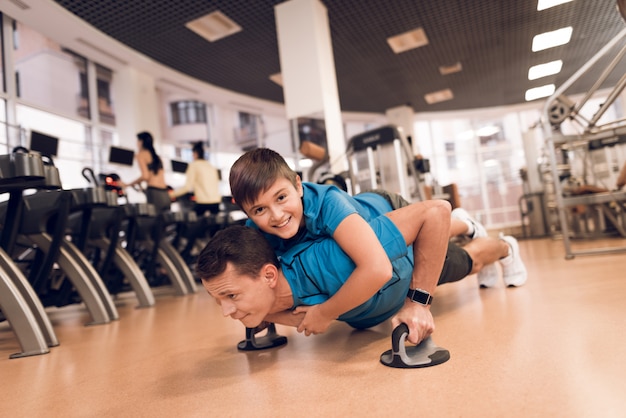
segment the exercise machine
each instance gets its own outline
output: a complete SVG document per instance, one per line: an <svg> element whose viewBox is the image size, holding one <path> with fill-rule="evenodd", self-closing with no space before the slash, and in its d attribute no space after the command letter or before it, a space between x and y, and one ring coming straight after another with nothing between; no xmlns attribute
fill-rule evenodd
<svg viewBox="0 0 626 418"><path fill-rule="evenodd" d="M404 197L407 201L426 200L425 185L423 175L418 172L413 162L414 158L407 140L398 126L388 125L356 135L349 139L347 147L347 157L349 168L349 176L352 188L352 194L378 189L382 189L399 194Z"/></svg>

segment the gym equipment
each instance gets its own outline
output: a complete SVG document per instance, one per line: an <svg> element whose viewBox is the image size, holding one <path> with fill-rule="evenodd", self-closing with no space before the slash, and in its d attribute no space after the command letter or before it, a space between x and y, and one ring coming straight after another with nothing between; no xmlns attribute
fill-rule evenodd
<svg viewBox="0 0 626 418"><path fill-rule="evenodd" d="M277 334L274 323L267 323L266 327L246 328L246 339L238 343L237 348L242 351L252 351L268 349L284 345L287 343L287 337ZM266 329L267 331L266 335L258 337L256 335Z"/></svg>
<svg viewBox="0 0 626 418"><path fill-rule="evenodd" d="M119 196L127 200L123 207L125 211L122 229L124 235L123 240L125 249L140 267L151 287L171 284L177 295L185 295L197 291L195 280L188 266L177 251L168 241L163 231L167 224L167 220L162 214L157 212L155 205L146 203L128 203L127 198L119 184L120 179L118 175L114 173L100 175L106 190L114 190ZM164 199L170 200L166 191Z"/></svg>
<svg viewBox="0 0 626 418"><path fill-rule="evenodd" d="M605 215L623 237L626 233L626 215L624 209L626 199L623 194L615 192L594 193L582 198L575 196L570 197L565 194L560 171L563 166L557 157L557 153L564 155L573 151L581 151L585 156L582 161L589 159L591 174L595 181L611 178L611 161L605 158L611 154L600 149L603 145L614 146L626 137L626 129L623 119L615 119L601 123L601 118L620 96L626 87L626 74L619 70L626 56L626 29L622 29L614 38L607 43L586 63L560 86L555 91L543 104L541 125L549 161L551 178L549 184L554 202L546 202L557 210L561 235L565 249L565 259L572 259L576 255L590 255L625 252L626 246L608 247L604 245L596 248L586 247L578 252L572 249L570 228L576 229L576 224L570 226L569 215L577 205L586 205L591 209ZM591 117L583 117L581 110L616 69L619 79L604 101ZM589 75L598 74L597 80L585 95L576 103L565 97L565 92L579 80ZM573 135L564 135L559 127L567 118L577 123L570 125L580 131ZM626 21L626 1L617 0L617 10ZM591 67L598 66L603 63L608 63L603 70ZM607 184L602 187L610 191L614 184Z"/></svg>
<svg viewBox="0 0 626 418"><path fill-rule="evenodd" d="M65 232L69 211L72 204L72 194L68 191L62 190L57 170L50 158L43 156L42 160L45 181L34 194L19 197L19 206L1 203L0 209L5 215L6 236L3 235L2 246L24 272L42 304L46 306L64 306L68 304L84 302L95 324L107 323L118 318L116 307L97 273L72 242L66 239ZM19 150L23 153L29 150Z"/></svg>
<svg viewBox="0 0 626 418"><path fill-rule="evenodd" d="M450 357L449 351L436 345L430 336L422 341L416 346L405 346L405 342L409 332L408 326L403 323L393 330L391 338L392 340L392 349L381 354L380 361L385 366L396 368L422 368L434 366L446 362Z"/></svg>
<svg viewBox="0 0 626 418"><path fill-rule="evenodd" d="M21 352L12 354L8 357L15 358L49 353L49 347L55 346L59 344L48 317L41 302L23 274L15 265L5 250L5 246L15 237L15 223L11 221L21 212L23 190L33 187L45 186L45 170L40 156L26 152L18 152L14 151L11 155L0 155L0 193L9 193L7 216L4 217L0 240L0 315L8 321L20 344Z"/></svg>
<svg viewBox="0 0 626 418"><path fill-rule="evenodd" d="M352 194L356 194L370 190L381 189L400 194L408 201L413 201L414 196L422 201L426 199L425 185L423 175L417 171L413 163L414 157L408 142L398 127L393 125L388 125L353 136L348 142L347 150L350 180L352 188Z"/></svg>
<svg viewBox="0 0 626 418"><path fill-rule="evenodd" d="M115 295L130 288L134 291L139 303L138 307L150 307L155 305L155 298L143 273L127 251L121 246L119 238L122 222L125 213L124 208L120 207L117 200L117 192L110 190L105 190L98 182L91 168L83 168L82 174L93 187L71 190L76 203L72 208L68 222L69 230L72 235L72 239L98 272L110 293Z"/></svg>

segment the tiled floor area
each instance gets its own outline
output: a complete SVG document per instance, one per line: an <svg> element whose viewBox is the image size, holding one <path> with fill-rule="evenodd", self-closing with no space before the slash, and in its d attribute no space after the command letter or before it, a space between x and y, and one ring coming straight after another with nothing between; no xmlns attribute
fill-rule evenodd
<svg viewBox="0 0 626 418"><path fill-rule="evenodd" d="M385 324L367 331L354 331L344 324L335 323L325 335L306 337L279 325L278 331L289 338L287 346L262 352L239 352L235 345L244 337L244 326L220 315L217 305L202 291L190 296L176 297L167 289L158 290L156 307L136 310L132 293L117 299L120 320L105 325L83 326L90 319L85 309L78 305L48 311L61 344L44 355L9 360L9 355L20 350L17 341L6 323L0 323L0 417L271 417L334 416L507 417L625 417L626 409L626 253L579 257L566 261L561 241L543 239L519 241L529 272L528 284L520 288L478 289L475 276L438 288L433 310L437 327L433 339L452 353L449 362L427 369L391 369L380 364L379 355L390 347L390 324ZM626 246L626 239L609 244Z"/></svg>

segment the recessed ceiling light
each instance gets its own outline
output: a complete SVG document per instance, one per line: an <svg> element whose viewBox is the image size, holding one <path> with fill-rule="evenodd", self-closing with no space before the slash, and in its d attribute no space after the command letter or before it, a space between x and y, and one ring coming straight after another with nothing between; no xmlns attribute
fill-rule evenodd
<svg viewBox="0 0 626 418"><path fill-rule="evenodd" d="M282 87L283 85L282 73L276 73L271 75L270 74L269 79L272 81Z"/></svg>
<svg viewBox="0 0 626 418"><path fill-rule="evenodd" d="M455 64L447 66L440 66L439 69L440 74L445 75L451 74L462 71L462 66L460 62L456 62Z"/></svg>
<svg viewBox="0 0 626 418"><path fill-rule="evenodd" d="M452 91L449 89L446 89L434 92L425 95L424 97L427 103L429 104L433 104L444 101L450 100L454 98Z"/></svg>
<svg viewBox="0 0 626 418"><path fill-rule="evenodd" d="M410 31L391 37L387 38L388 43L392 49L396 54L427 45L429 42L427 37L423 28L417 28L417 29Z"/></svg>
<svg viewBox="0 0 626 418"><path fill-rule="evenodd" d="M528 74L528 79L533 80L547 76L559 73L561 71L563 62L560 60L556 60L547 63L536 65L530 68Z"/></svg>
<svg viewBox="0 0 626 418"><path fill-rule="evenodd" d="M216 11L184 24L186 27L211 42L213 42L238 32L243 29L220 11Z"/></svg>
<svg viewBox="0 0 626 418"><path fill-rule="evenodd" d="M500 128L494 125L488 125L490 126L485 126L481 128L476 131L476 135L480 137L487 137L492 136L500 132Z"/></svg>
<svg viewBox="0 0 626 418"><path fill-rule="evenodd" d="M562 4L567 3L573 1L571 0L539 0L537 6L537 11L545 10L546 9Z"/></svg>
<svg viewBox="0 0 626 418"><path fill-rule="evenodd" d="M532 46L532 51L535 52L558 46L566 44L570 41L573 29L571 26L548 32L536 35L533 39Z"/></svg>
<svg viewBox="0 0 626 418"><path fill-rule="evenodd" d="M525 96L525 101L530 101L541 98L550 96L554 93L555 89L555 84L545 85L540 87L532 88L526 91Z"/></svg>

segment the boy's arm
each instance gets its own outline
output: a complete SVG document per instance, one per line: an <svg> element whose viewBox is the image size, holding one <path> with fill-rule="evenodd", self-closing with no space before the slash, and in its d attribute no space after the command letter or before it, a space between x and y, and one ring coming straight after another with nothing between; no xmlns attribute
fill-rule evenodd
<svg viewBox="0 0 626 418"><path fill-rule="evenodd" d="M283 311L266 315L265 321L287 326L298 327L305 315L305 312L299 313L295 313L290 310Z"/></svg>
<svg viewBox="0 0 626 418"><path fill-rule="evenodd" d="M333 237L340 247L355 262L356 267L340 289L325 302L321 304L307 307L306 315L298 327L298 332L305 332L306 335L322 333L326 331L331 322L336 319L342 314L362 304L374 295L392 276L392 265L378 238L368 223L359 214L351 214L344 219L336 229ZM297 307L294 312L298 313L304 310ZM332 259L327 261L332 264Z"/></svg>

